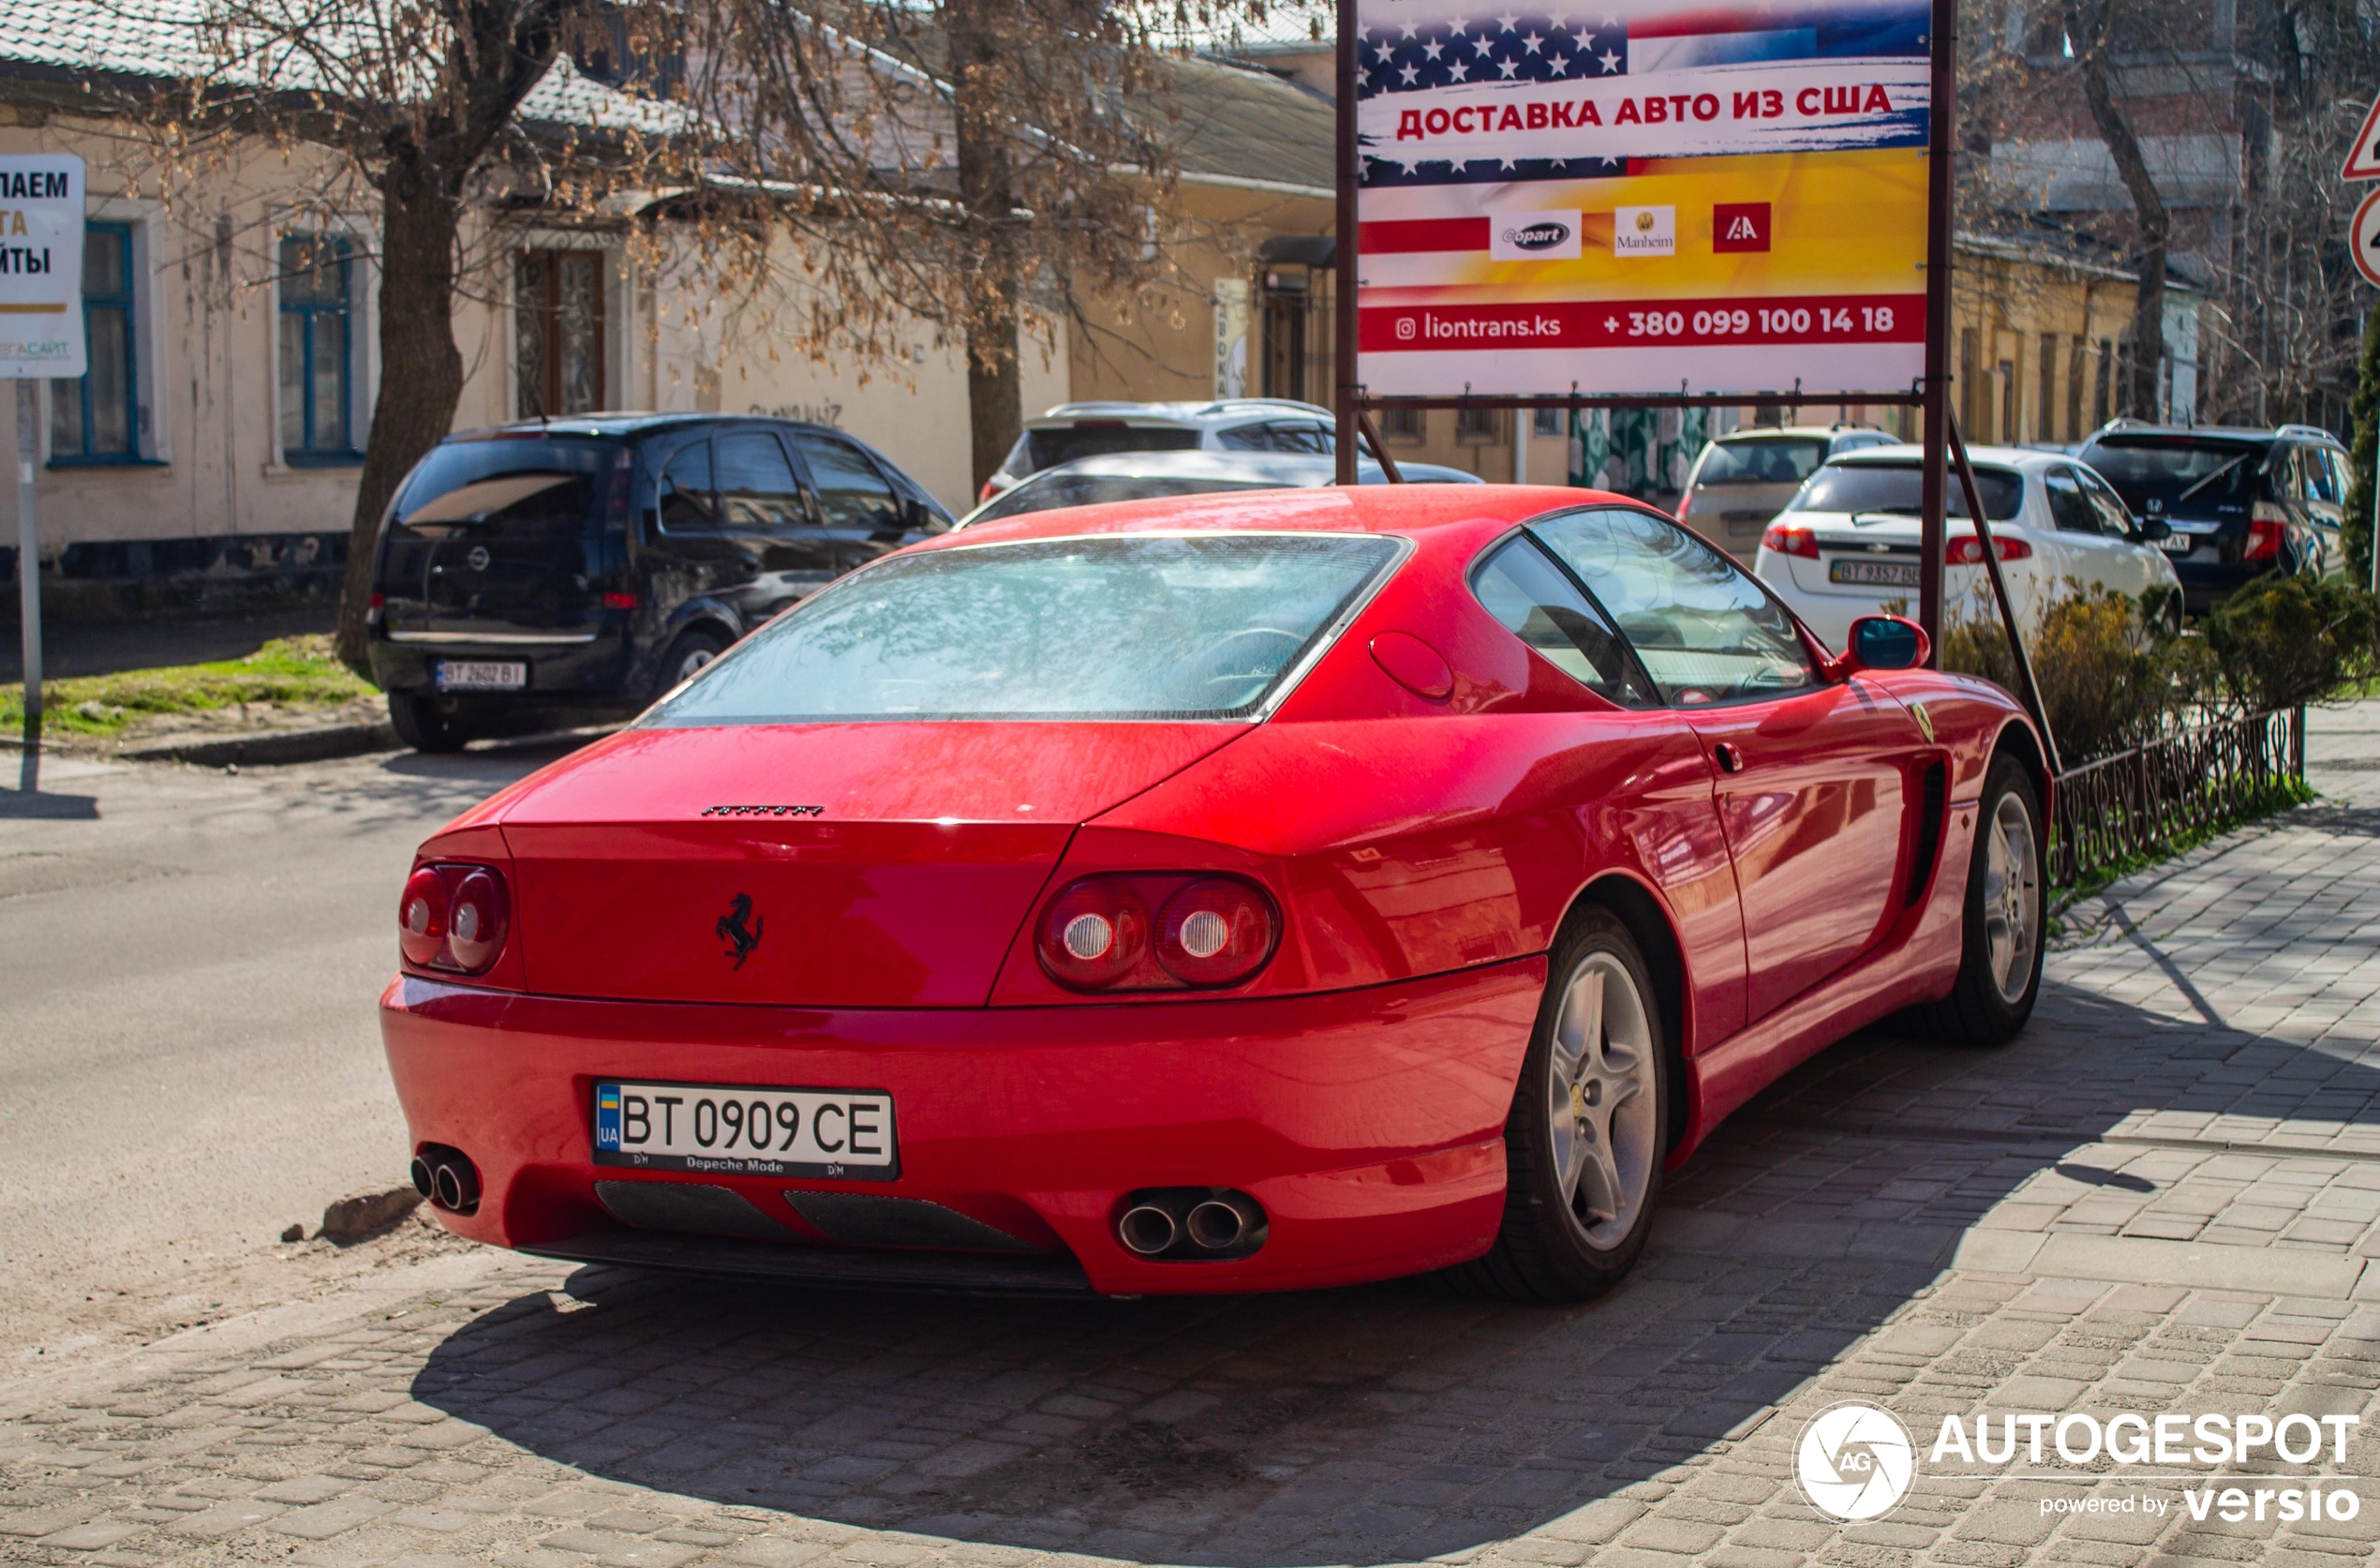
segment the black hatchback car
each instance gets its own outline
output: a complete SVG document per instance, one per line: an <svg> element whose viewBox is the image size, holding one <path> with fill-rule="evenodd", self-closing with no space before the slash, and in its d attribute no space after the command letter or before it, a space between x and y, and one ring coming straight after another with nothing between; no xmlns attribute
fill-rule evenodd
<svg viewBox="0 0 2380 1568"><path fill-rule="evenodd" d="M2272 429L2164 426L2120 419L2090 436L2076 455L2110 483L2136 516L2164 519L2171 532L2158 543L2176 569L2189 611L2199 614L2220 604L2251 579L2270 572L2321 574L2343 571L2345 558L2340 533L2349 472L2347 453L2335 437L2318 427L2293 425Z"/></svg>
<svg viewBox="0 0 2380 1568"><path fill-rule="evenodd" d="M861 442L827 427L779 419L710 415L600 414L462 433L444 440L407 477L382 523L376 562L370 659L400 738L421 751L452 750L519 709L633 709L676 685L752 628L841 574L951 524L949 513L906 473Z"/></svg>

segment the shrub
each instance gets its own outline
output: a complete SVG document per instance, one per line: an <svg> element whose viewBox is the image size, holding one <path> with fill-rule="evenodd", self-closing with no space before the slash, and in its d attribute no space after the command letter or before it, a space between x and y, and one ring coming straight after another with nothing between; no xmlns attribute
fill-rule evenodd
<svg viewBox="0 0 2380 1568"><path fill-rule="evenodd" d="M2270 574L2252 581L2207 618L2204 632L2216 662L2222 692L2232 707L2252 713L2323 699L2349 681L2367 679L2380 669L2380 620L2374 599L2343 577L2310 577Z"/></svg>
<svg viewBox="0 0 2380 1568"><path fill-rule="evenodd" d="M2164 626L2162 602L2139 603L2120 592L2075 591L2051 604L2027 647L2063 766L2070 768L2142 744L2173 728L2178 714L2199 698L2206 678L2203 646L2196 638L2174 636ZM1985 677L2015 692L2017 672L1996 611L1988 619L1971 612L1945 627L1942 667Z"/></svg>

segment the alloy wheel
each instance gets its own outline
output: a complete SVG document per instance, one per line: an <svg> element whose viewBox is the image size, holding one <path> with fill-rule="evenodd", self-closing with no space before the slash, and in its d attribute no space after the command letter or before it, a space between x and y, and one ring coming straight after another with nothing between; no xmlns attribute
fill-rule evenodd
<svg viewBox="0 0 2380 1568"><path fill-rule="evenodd" d="M1551 1145L1559 1189L1591 1245L1605 1248L1618 1246L1633 1228L1652 1181L1657 1144L1656 1060L1645 1004L1626 965L1613 953L1593 950L1582 959L1566 982L1553 1037L1549 1075Z"/></svg>
<svg viewBox="0 0 2380 1568"><path fill-rule="evenodd" d="M2002 999L2013 1005L2021 1001L2030 987L2039 922L2041 894L2036 843L2031 818L2023 802L2013 791L2000 797L1986 843L1986 864L1983 894L1986 946L1991 977Z"/></svg>

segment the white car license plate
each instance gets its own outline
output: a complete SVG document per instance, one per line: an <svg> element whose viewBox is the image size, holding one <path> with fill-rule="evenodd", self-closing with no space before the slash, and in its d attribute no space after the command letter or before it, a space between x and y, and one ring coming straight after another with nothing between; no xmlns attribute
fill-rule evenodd
<svg viewBox="0 0 2380 1568"><path fill-rule="evenodd" d="M1913 588L1919 586L1919 566L1915 562L1837 560L1830 564L1829 581L1838 583Z"/></svg>
<svg viewBox="0 0 2380 1568"><path fill-rule="evenodd" d="M528 682L528 664L520 661L438 661L434 669L435 682L439 689L517 690L525 688Z"/></svg>
<svg viewBox="0 0 2380 1568"><path fill-rule="evenodd" d="M891 1181L899 1175L893 1098L882 1091L599 1081L593 1098L593 1156L595 1163L659 1170Z"/></svg>
<svg viewBox="0 0 2380 1568"><path fill-rule="evenodd" d="M2199 542L2198 536L2187 533L2174 532L2155 542L2160 549L2170 554L2190 554Z"/></svg>

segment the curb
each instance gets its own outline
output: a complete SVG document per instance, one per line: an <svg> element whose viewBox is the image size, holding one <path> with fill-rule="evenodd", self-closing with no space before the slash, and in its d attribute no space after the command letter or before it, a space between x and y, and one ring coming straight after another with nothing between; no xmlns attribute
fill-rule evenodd
<svg viewBox="0 0 2380 1568"><path fill-rule="evenodd" d="M176 761L204 766L291 764L336 758L397 748L399 742L393 727L386 721L256 733L240 737L170 739L120 749L115 757L131 761Z"/></svg>

